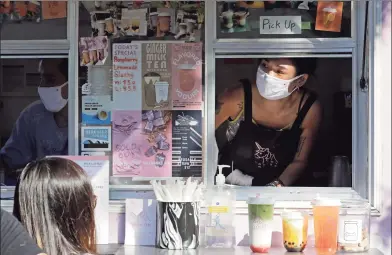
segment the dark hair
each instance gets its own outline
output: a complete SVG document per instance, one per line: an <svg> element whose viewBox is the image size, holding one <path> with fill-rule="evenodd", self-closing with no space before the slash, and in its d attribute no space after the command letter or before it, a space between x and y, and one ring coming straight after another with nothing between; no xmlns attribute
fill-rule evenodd
<svg viewBox="0 0 392 255"><path fill-rule="evenodd" d="M57 68L62 75L68 80L68 58L63 58L59 60L61 61L56 61L55 63L57 66ZM39 64L43 66L46 63L52 60L57 60L55 59L41 59Z"/></svg>
<svg viewBox="0 0 392 255"><path fill-rule="evenodd" d="M290 60L291 60L296 68L296 75L300 75L304 74L313 75L317 67L317 59L315 58L305 58L299 57L297 58L286 58ZM259 59L258 64L259 66L263 59ZM268 61L267 57L266 59L265 57L264 59Z"/></svg>
<svg viewBox="0 0 392 255"><path fill-rule="evenodd" d="M69 255L95 252L95 228L94 213L95 201L92 187L88 177L82 168L72 161L67 159L61 158L51 157L32 162L27 165L21 173L19 187L19 206L21 221L29 233L47 254L54 255Z"/></svg>

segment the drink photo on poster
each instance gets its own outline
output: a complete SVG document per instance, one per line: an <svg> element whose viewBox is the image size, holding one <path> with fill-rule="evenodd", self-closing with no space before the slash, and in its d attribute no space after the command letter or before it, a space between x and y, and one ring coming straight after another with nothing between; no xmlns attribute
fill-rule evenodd
<svg viewBox="0 0 392 255"><path fill-rule="evenodd" d="M172 155L173 155L172 164L173 177L202 177L202 116L201 111L193 110L183 111L172 111L173 117L172 121L173 125L172 140L173 140Z"/></svg>
<svg viewBox="0 0 392 255"><path fill-rule="evenodd" d="M171 177L171 124L171 113L168 111L151 110L143 111L130 111L122 110L113 112L113 175L118 176L160 177Z"/></svg>
<svg viewBox="0 0 392 255"><path fill-rule="evenodd" d="M142 79L143 109L148 110L166 110L171 108L171 65L170 61L171 43L146 43L142 45Z"/></svg>
<svg viewBox="0 0 392 255"><path fill-rule="evenodd" d="M202 104L202 43L185 43L181 44L172 44L172 57L171 61L172 67L172 85L173 108L177 109L192 110L201 110Z"/></svg>

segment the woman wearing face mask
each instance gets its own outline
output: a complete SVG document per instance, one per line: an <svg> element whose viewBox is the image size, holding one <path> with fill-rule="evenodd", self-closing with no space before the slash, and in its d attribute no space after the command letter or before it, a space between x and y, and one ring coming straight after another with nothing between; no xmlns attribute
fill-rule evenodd
<svg viewBox="0 0 392 255"><path fill-rule="evenodd" d="M18 117L9 139L0 151L0 167L5 169L6 176L15 181L17 174L15 170L22 168L28 163L33 160L42 158L49 155L68 155L68 109L67 105L68 99L68 87L67 83L68 75L68 59L46 59L39 62L39 70L41 77L41 82L38 87L39 101L34 102L25 108Z"/></svg>
<svg viewBox="0 0 392 255"><path fill-rule="evenodd" d="M243 80L240 86L225 92L217 99L216 120L216 129L228 119L228 127L226 131L227 144L219 151L219 164L234 165L234 171L225 168L226 183L245 186L284 186L293 185L302 174L307 165L309 155L316 137L321 119L322 111L314 93L303 88L310 75L314 72L316 64L315 59L293 58L279 58L275 59L261 59L256 76L256 84L252 85L248 80Z"/></svg>

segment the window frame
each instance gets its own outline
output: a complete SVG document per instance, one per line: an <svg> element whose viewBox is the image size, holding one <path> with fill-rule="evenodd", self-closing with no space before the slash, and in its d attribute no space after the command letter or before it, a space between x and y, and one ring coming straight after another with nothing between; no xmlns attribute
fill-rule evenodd
<svg viewBox="0 0 392 255"><path fill-rule="evenodd" d="M382 129L387 132L380 122L381 118L377 116L375 98L379 101L381 97L390 100L390 94L384 93L375 94L379 91L375 88L375 84L379 85L375 73L377 69L377 63L381 58L376 49L374 24L381 24L381 3L369 2L368 28L369 60L369 85L367 89L361 91L358 87L361 72L363 41L365 2L353 2L352 13L352 38L300 39L285 39L283 43L276 39L216 39L216 0L206 3L206 10L211 10L206 16L206 27L212 27L213 40L206 41L206 71L208 75L206 83L210 85L206 88L206 107L215 105L215 60L218 54L241 55L257 52L269 53L276 52L293 53L304 52L309 53L340 52L352 52L353 74L352 86L353 100L353 170L353 188L317 188L316 192L339 198L363 198L368 199L372 206L372 215L376 216L380 215L382 204L380 184L382 172L385 168L379 165L383 162L382 156L383 139L375 135L375 130ZM247 195L252 193L268 194L274 197L280 197L284 202L280 203L281 208L298 208L298 201L307 201L305 207L310 208L310 202L309 195L314 196L315 188L305 188L289 187L274 189L267 187L259 187L245 188L238 188L237 194L238 200L245 200ZM215 114L211 111L206 111L207 120L206 137L213 137L215 130ZM217 156L217 145L207 144L207 155ZM207 159L207 169L215 169L216 162L211 159ZM207 186L213 185L213 174L208 174ZM243 201L237 201L237 207L245 209L246 205ZM297 194L293 202L292 194ZM367 177L365 182L363 177Z"/></svg>

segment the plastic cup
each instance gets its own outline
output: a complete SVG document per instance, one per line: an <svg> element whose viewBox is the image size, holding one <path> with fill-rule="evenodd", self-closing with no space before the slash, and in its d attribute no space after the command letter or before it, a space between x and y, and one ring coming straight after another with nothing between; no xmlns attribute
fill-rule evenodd
<svg viewBox="0 0 392 255"><path fill-rule="evenodd" d="M308 216L306 213L297 211L285 211L282 215L283 234L283 238L284 246L288 252L302 252L305 248L307 243L308 227Z"/></svg>
<svg viewBox="0 0 392 255"><path fill-rule="evenodd" d="M335 19L335 18L337 11L337 10L333 8L328 7L323 9L323 22L325 26L329 26Z"/></svg>
<svg viewBox="0 0 392 255"><path fill-rule="evenodd" d="M167 82L155 82L154 87L155 85L155 91L156 103L158 103L159 104L162 100L163 102L168 101L169 89L168 91L169 85L169 83Z"/></svg>
<svg viewBox="0 0 392 255"><path fill-rule="evenodd" d="M337 250L338 225L340 208L341 204L339 200L324 198L318 198L313 201L314 226L315 238L315 245L318 255L326 255L335 254Z"/></svg>
<svg viewBox="0 0 392 255"><path fill-rule="evenodd" d="M273 225L274 205L274 199L268 198L252 197L254 198L249 198L248 203L249 232L250 242L249 240L251 250L256 253L268 253L271 246L272 232Z"/></svg>

